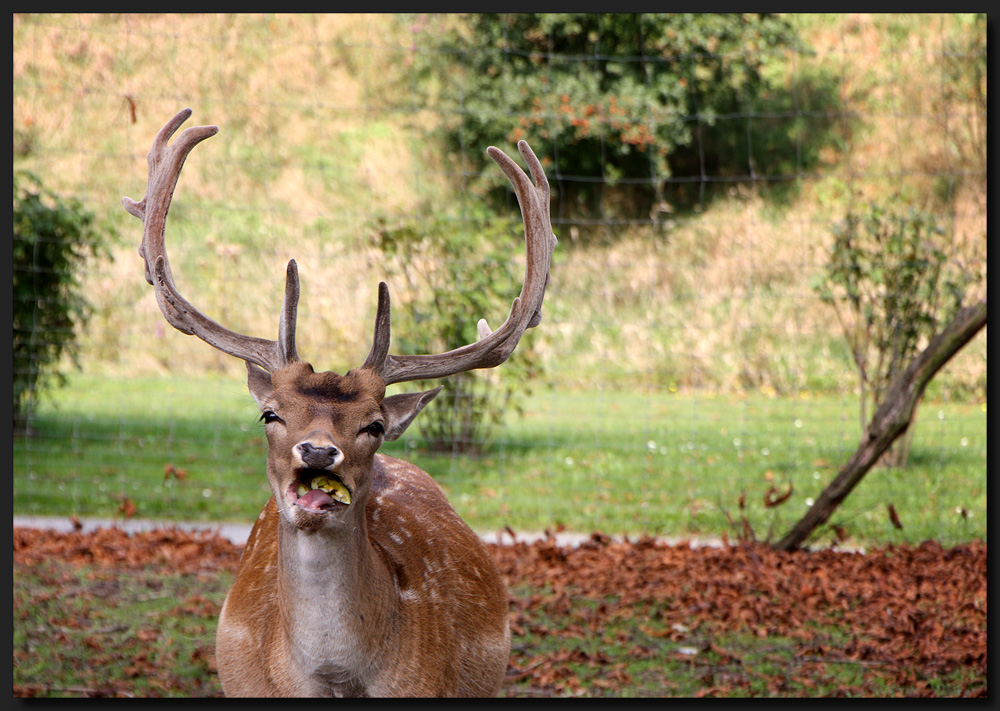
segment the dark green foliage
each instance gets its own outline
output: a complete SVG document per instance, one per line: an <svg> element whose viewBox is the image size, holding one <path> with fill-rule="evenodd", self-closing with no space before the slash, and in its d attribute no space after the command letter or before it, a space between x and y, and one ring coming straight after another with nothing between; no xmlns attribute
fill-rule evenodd
<svg viewBox="0 0 1000 711"><path fill-rule="evenodd" d="M377 247L381 250L388 273L396 277L393 292L393 353L410 354L446 351L478 341L477 321L485 317L493 329L499 328L520 288L523 272L518 271L516 255L523 252L523 230L519 238L514 222L487 214L483 207L460 206L453 212L427 208L414 211L422 217L377 217L370 223ZM445 388L416 421L430 449L467 452L478 450L489 443L506 410L518 407L518 400L529 392L525 382L536 373L538 366L530 345L530 330L508 361L495 369L456 374L440 382L416 384L424 390L441 383Z"/></svg>
<svg viewBox="0 0 1000 711"><path fill-rule="evenodd" d="M834 241L825 273L814 281L814 287L821 299L835 308L862 383L861 422L865 425L868 408L873 412L883 400L891 383L935 334L961 307L966 291L972 285L972 277L949 260L945 251L946 235L935 216L909 207L901 207L902 201L898 199L885 206L872 203L863 214L851 214L833 227ZM905 452L897 463L905 462Z"/></svg>
<svg viewBox="0 0 1000 711"><path fill-rule="evenodd" d="M64 375L59 369L65 355L78 367L76 329L86 321L91 311L81 287L80 272L88 257L107 253L101 232L95 224L95 217L76 200L63 200L44 188L36 176L26 173L13 172L13 417L15 431L22 429L44 386L64 383Z"/></svg>
<svg viewBox="0 0 1000 711"><path fill-rule="evenodd" d="M786 19L766 14L541 14L472 14L457 21L433 16L416 22L413 28L433 50L417 53L417 69L430 102L448 117L441 126L448 144L464 153L478 155L489 145L510 145L523 138L529 141L538 156L545 156L551 181L578 212L596 209L602 192L614 185L625 201L606 201L600 206L605 218L615 202L628 217L664 198L690 204L705 197L705 178L749 180L767 175L790 178L816 160L816 148L833 130L827 115L836 95L833 82L819 76L795 78L788 87L774 88L765 76L765 66L778 64L799 49L797 35ZM494 171L484 169L477 178L494 187L501 184Z"/></svg>

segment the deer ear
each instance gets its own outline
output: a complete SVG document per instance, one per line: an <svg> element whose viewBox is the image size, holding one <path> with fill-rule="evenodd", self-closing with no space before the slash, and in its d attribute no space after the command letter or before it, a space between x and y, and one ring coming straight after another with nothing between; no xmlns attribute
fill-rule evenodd
<svg viewBox="0 0 1000 711"><path fill-rule="evenodd" d="M385 398L382 403L382 409L386 416L384 441L392 441L399 438L416 417L419 412L439 393L443 386L440 386L429 391L394 395Z"/></svg>
<svg viewBox="0 0 1000 711"><path fill-rule="evenodd" d="M271 377L269 372L247 361L246 365L248 377L248 387L251 394L258 406L262 406L262 402L271 396L273 389Z"/></svg>

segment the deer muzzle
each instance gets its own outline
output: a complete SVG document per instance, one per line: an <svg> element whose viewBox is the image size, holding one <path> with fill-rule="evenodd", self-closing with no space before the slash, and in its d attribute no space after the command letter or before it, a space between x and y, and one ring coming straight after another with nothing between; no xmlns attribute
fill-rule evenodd
<svg viewBox="0 0 1000 711"><path fill-rule="evenodd" d="M346 456L335 443L319 441L328 438L311 437L301 442L294 447L295 458L300 466L297 468L298 480L294 487L295 504L311 512L322 512L344 505L350 504L352 497L349 489L335 472Z"/></svg>

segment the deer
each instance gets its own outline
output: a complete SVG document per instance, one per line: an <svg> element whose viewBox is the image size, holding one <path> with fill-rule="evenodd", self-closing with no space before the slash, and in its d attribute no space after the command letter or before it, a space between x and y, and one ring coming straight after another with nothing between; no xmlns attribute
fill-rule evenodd
<svg viewBox="0 0 1000 711"><path fill-rule="evenodd" d="M525 232L526 262L522 287L501 327L493 331L484 318L477 322L478 341L440 354L390 355L390 301L387 283L379 282L373 341L365 362L343 374L317 371L296 353L296 325L300 284L295 259L288 262L276 341L229 331L193 306L177 289L165 248L166 218L183 164L194 146L219 132L217 126L189 126L168 146L168 142L193 111L184 108L162 127L149 150L147 192L141 201L123 198L124 208L144 223L139 252L161 313L172 327L246 363L248 391L259 408L267 443L266 478L271 494L252 527L218 620L215 664L226 696L356 696L485 697L498 695L508 666L510 649L509 607L505 585L482 539L458 516L438 484L416 465L378 452L383 443L397 439L444 386L424 392L385 394L390 385L499 366L509 358L527 329L538 326L556 240L550 221L550 188L541 163L524 140L517 144L532 178L498 147L486 151L508 177L518 200Z"/></svg>

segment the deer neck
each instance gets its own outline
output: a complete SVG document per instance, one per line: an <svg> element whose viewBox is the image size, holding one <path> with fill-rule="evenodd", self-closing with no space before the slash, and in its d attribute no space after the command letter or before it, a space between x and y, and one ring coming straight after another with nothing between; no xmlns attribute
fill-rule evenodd
<svg viewBox="0 0 1000 711"><path fill-rule="evenodd" d="M305 677L303 694L363 695L365 680L387 642L394 611L391 593L394 589L389 573L370 543L362 504L348 514L361 513L342 527L305 532L280 519L278 538L278 591L283 629L296 670Z"/></svg>

